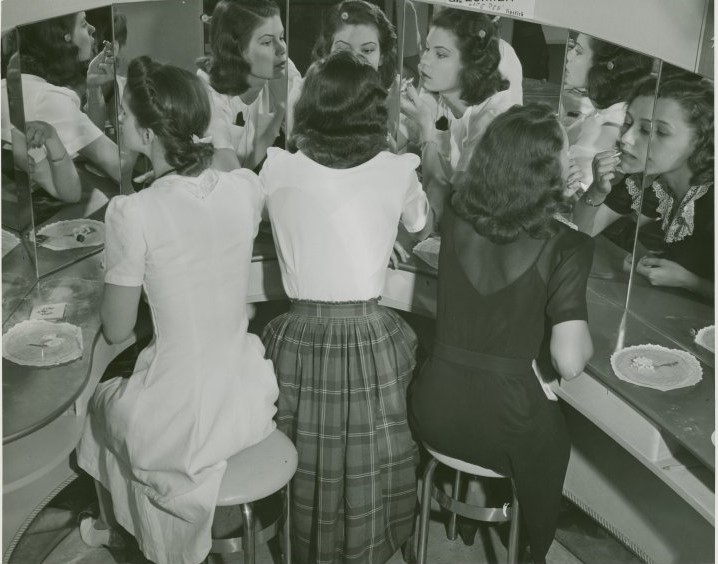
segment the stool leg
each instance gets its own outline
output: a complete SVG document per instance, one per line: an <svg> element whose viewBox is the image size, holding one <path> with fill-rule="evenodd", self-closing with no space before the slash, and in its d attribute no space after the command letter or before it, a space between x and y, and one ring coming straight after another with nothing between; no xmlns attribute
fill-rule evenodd
<svg viewBox="0 0 718 564"><path fill-rule="evenodd" d="M519 536L520 510L515 488L512 483L513 498L511 508L511 516L508 549L508 555L507 560L508 564L517 564L518 562Z"/></svg>
<svg viewBox="0 0 718 564"><path fill-rule="evenodd" d="M458 515L455 513L451 513L448 526L447 533L447 538L452 541L455 541L457 537L457 519ZM458 501L460 500L461 472L457 470L452 493L453 498Z"/></svg>
<svg viewBox="0 0 718 564"><path fill-rule="evenodd" d="M291 549L290 526L290 517L291 513L290 500L290 484L287 484L284 495L285 501L285 516L283 530L283 564L291 564Z"/></svg>
<svg viewBox="0 0 718 564"><path fill-rule="evenodd" d="M427 549L429 521L433 484L434 473L438 463L437 459L432 458L427 465L423 477L421 500L417 564L426 564L427 560Z"/></svg>
<svg viewBox="0 0 718 564"><path fill-rule="evenodd" d="M244 531L243 538L243 542L244 564L255 564L255 527L252 504L251 503L241 504Z"/></svg>

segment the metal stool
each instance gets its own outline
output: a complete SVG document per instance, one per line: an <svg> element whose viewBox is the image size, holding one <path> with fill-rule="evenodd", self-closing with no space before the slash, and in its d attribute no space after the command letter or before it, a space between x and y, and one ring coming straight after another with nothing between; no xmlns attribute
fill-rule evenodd
<svg viewBox="0 0 718 564"><path fill-rule="evenodd" d="M261 442L236 454L227 461L227 467L220 488L217 506L241 505L243 527L242 536L228 539L213 539L211 553L232 553L242 550L245 564L255 564L255 542L265 542L277 535L283 521L283 564L291 564L291 552L289 532L289 483L297 468L297 452L292 442L281 432L275 429L268 437ZM278 518L260 531L255 531L253 503L274 493L284 488L284 507Z"/></svg>
<svg viewBox="0 0 718 564"><path fill-rule="evenodd" d="M510 521L510 527L507 563L516 564L518 559L519 507L515 489L512 482L513 499L510 505L506 504L501 508L493 508L481 507L458 501L461 473L491 478L511 479L491 470L462 461L442 454L423 444L432 457L424 472L421 493L421 503L418 544L418 564L425 564L427 557L427 549L429 518L432 494L442 508L448 509L451 513L448 536L453 541L456 537L456 520L458 515L485 522L497 523ZM449 496L433 485L433 479L436 467L440 463L457 471L452 493L453 497Z"/></svg>

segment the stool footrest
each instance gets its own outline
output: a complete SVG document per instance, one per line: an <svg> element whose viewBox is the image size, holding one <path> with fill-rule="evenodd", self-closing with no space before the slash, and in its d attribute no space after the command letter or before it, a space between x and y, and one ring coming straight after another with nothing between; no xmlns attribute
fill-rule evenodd
<svg viewBox="0 0 718 564"><path fill-rule="evenodd" d="M441 507L464 517L485 522L500 523L510 521L512 512L510 506L506 506L502 508L495 508L479 507L456 500L435 486L433 487L433 496L437 501Z"/></svg>
<svg viewBox="0 0 718 564"><path fill-rule="evenodd" d="M242 551L243 536L228 538L213 538L210 553L215 554L228 554ZM284 522L284 515L263 529L255 532L255 543L265 543L276 536Z"/></svg>

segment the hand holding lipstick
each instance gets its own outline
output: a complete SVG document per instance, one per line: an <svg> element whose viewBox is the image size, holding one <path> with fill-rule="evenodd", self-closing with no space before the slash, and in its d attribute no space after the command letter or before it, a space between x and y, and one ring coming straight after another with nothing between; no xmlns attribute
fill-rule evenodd
<svg viewBox="0 0 718 564"><path fill-rule="evenodd" d="M620 162L620 158L621 152L614 149L601 152L595 155L592 163L594 183L598 191L604 195L610 193L612 186L611 181L616 177L616 173L621 171L616 169Z"/></svg>

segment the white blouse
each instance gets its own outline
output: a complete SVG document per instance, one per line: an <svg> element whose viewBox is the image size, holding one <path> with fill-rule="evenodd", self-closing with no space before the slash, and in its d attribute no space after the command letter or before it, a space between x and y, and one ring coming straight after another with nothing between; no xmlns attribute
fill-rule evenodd
<svg viewBox="0 0 718 564"><path fill-rule="evenodd" d="M334 169L321 165L299 152L293 154L277 148L270 148L260 175L276 244L285 292L292 299L323 301L361 301L381 296L388 264L400 220L409 232L419 232L427 222L428 202L415 171L421 161L415 154L397 155L384 151L365 163L348 169Z"/></svg>
<svg viewBox="0 0 718 564"><path fill-rule="evenodd" d="M26 121L43 121L52 125L55 129L66 150L71 158L75 158L79 151L104 134L81 109L81 101L76 92L69 88L52 85L44 79L38 76L27 74L22 74L22 94ZM6 79L0 82L2 93L2 141L12 142Z"/></svg>

